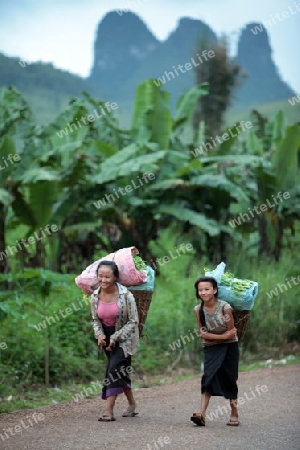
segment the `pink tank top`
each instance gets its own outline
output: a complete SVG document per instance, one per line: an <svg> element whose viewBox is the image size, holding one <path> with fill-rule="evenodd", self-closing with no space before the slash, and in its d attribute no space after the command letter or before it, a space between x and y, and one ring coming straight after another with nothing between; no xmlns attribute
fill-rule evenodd
<svg viewBox="0 0 300 450"><path fill-rule="evenodd" d="M114 326L116 323L116 319L118 315L119 311L118 307L117 302L111 303L104 303L100 301L98 303L98 311L97 309L99 319L101 320L104 325L109 326Z"/></svg>

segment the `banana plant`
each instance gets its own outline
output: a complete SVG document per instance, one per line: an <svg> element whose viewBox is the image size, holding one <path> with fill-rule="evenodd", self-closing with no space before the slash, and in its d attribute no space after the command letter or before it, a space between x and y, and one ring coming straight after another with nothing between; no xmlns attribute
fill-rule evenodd
<svg viewBox="0 0 300 450"><path fill-rule="evenodd" d="M210 218L197 193L201 189L212 190L218 186L217 194L226 193L229 198L235 198L242 195L239 189L227 180L225 176L201 176L201 170L205 174L203 166L199 161L192 158L189 151L183 151L184 146L191 146L188 127L192 128L191 123L193 115L199 96L207 94L207 87L202 85L194 87L179 99L174 120L168 105L169 95L150 80L146 80L137 89L132 125L130 132L133 141L119 152L115 151L100 167L99 173L93 178L94 182L100 185L107 184L107 190L113 192L119 187L124 187L130 184L132 179L145 173L153 172L155 180L129 195L118 198L116 202L108 204L98 215L111 221L114 215L122 234L131 238L130 246L133 242L138 242L144 255L150 257L148 247L149 242L157 237L161 228L168 227L170 223L177 224L177 228L183 230L188 223L190 228L203 231L210 236L217 236L222 230L230 232L228 225L220 225L215 217ZM191 174L196 175L190 180Z"/></svg>
<svg viewBox="0 0 300 450"><path fill-rule="evenodd" d="M9 265L8 258L6 233L8 224L10 208L13 198L14 174L21 158L17 151L16 138L17 133L22 138L26 133L24 123L31 120L31 115L30 110L26 102L18 92L13 87L0 89L0 156L1 154L0 163L0 266L1 272L5 273L9 271Z"/></svg>
<svg viewBox="0 0 300 450"><path fill-rule="evenodd" d="M261 156L260 162L252 166L249 175L257 187L251 203L251 209L255 207L260 209L256 216L259 238L259 254L265 254L272 257L278 262L281 254L284 231L287 227L293 229L294 221L300 218L298 206L300 202L299 191L299 161L300 139L300 125L285 126L285 119L282 112L278 113L272 122L265 120L259 113L255 112L256 124L255 128L249 130L245 146L247 153Z"/></svg>

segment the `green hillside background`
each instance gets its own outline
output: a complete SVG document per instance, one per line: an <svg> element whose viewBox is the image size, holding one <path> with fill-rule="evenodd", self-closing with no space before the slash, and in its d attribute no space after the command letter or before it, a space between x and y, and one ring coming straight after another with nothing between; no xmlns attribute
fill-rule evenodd
<svg viewBox="0 0 300 450"><path fill-rule="evenodd" d="M177 65L186 63L202 48L209 49L217 41L217 36L210 26L199 20L182 18L174 30L165 41L161 42L154 36L147 26L136 14L128 13L121 17L113 11L105 16L99 24L95 37L94 52L94 62L89 76L85 79L66 71L56 68L50 63L21 61L0 53L0 87L13 85L22 93L35 113L37 122L47 124L63 111L72 99L79 98L84 90L98 100L118 102L116 114L120 121L120 125L126 128L130 126L136 87L146 79L160 77ZM256 109L271 119L280 109L284 112L290 124L299 120L300 104L291 106L287 100L297 94L282 80L272 58L272 51L266 29L256 37L250 30L257 24L248 24L241 32L237 49L236 62L241 65L245 76L236 91L232 106L227 113L227 123L248 119L252 110ZM171 95L171 107L174 112L178 97L193 86L196 78L194 69L166 82L164 86ZM261 64L255 64L258 59Z"/></svg>

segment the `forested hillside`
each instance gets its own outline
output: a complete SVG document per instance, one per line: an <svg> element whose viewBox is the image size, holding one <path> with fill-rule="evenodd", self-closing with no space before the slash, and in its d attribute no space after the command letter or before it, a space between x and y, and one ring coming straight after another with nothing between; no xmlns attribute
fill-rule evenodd
<svg viewBox="0 0 300 450"><path fill-rule="evenodd" d="M66 71L55 68L52 64L39 62L32 63L23 61L17 58L11 58L0 53L0 87L13 86L21 92L28 101L37 117L38 123L48 123L60 112L66 108L70 99L80 97L82 91L88 91L93 95L97 95L97 90L92 84L78 76L72 74Z"/></svg>

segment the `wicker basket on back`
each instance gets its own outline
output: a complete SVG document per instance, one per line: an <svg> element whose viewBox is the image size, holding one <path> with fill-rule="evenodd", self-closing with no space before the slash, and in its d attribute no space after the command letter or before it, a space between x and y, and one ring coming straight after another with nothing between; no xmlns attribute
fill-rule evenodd
<svg viewBox="0 0 300 450"><path fill-rule="evenodd" d="M240 311L232 309L233 314L235 327L237 328L237 330L238 340L240 344L246 332L250 317L250 311L244 310Z"/></svg>
<svg viewBox="0 0 300 450"><path fill-rule="evenodd" d="M129 289L134 296L137 305L139 320L139 332L140 336L142 338L144 329L153 294L153 291L145 290L139 290ZM246 332L249 323L250 315L250 311L245 310L241 311L235 310L233 308L233 314L235 326L237 329L237 333L239 342L240 344Z"/></svg>
<svg viewBox="0 0 300 450"><path fill-rule="evenodd" d="M142 337L147 316L150 305L152 299L153 291L147 290L135 290L131 288L130 291L133 295L135 299L137 306L138 313L139 319L139 333L140 337Z"/></svg>

